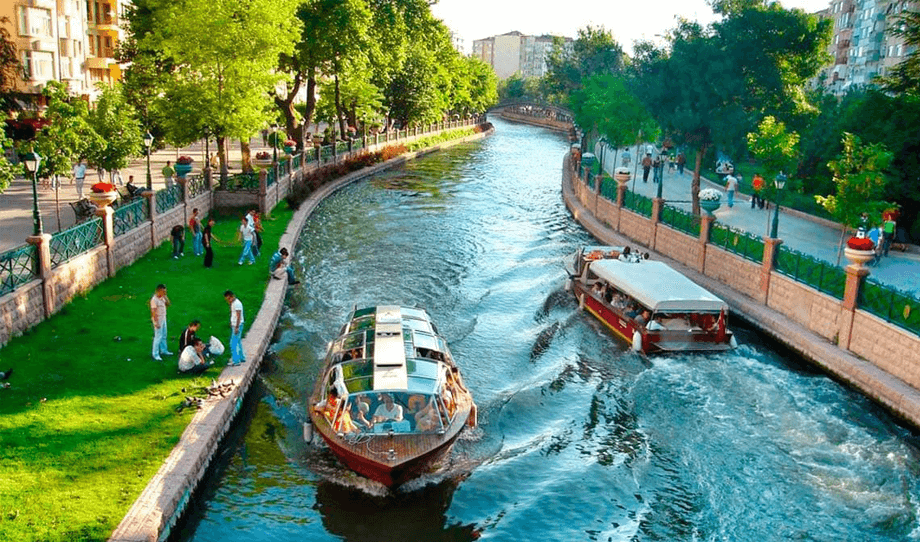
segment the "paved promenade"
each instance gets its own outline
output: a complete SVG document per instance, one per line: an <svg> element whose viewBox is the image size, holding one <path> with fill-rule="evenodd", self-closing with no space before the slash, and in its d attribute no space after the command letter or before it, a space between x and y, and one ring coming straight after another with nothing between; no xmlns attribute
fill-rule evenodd
<svg viewBox="0 0 920 542"><path fill-rule="evenodd" d="M33 200L31 179L18 177L0 196L0 253L24 244L33 231ZM44 233L53 233L74 225L76 217L69 203L79 200L76 188L69 177L60 179L62 183L56 198L55 190L42 184L41 179L38 186L39 208L43 222ZM194 159L193 173L200 172L204 164L205 147L202 141L183 148L168 147L152 153L150 164L153 187L157 190L165 187L165 180L161 172L167 161L174 163L179 155L188 155ZM146 161L143 157L134 160L121 173L123 182L127 183L130 175L134 177L134 185L146 187ZM228 146L228 164L231 174L240 172L242 155L238 141L234 140ZM84 195L90 191L90 186L100 180L97 172L88 169L84 188ZM250 141L252 155L263 150L271 152L270 147L264 145L260 136ZM212 153L216 152L216 145L212 143L208 150Z"/></svg>
<svg viewBox="0 0 920 542"><path fill-rule="evenodd" d="M778 235L787 247L832 263L837 261L837 247L840 237L840 229L824 221L804 217L796 211L788 212L782 206L779 220ZM760 236L769 235L774 209L751 209L749 196L742 194L736 194L734 207L728 208L723 185L701 179L701 188L714 187L723 191L722 205L714 214L722 224ZM878 265L870 268L870 277L883 283L916 294L920 293L920 254L892 250ZM671 205L690 210L692 170L686 168L682 177L676 170L669 172L666 166L664 173L662 197ZM643 183L641 166L636 176L635 158L637 154L635 147L630 147L631 159L630 169L634 174L628 188L648 197L656 197L658 185L652 182L653 174L649 175L649 183ZM614 168L613 150L608 148L604 157L604 167L611 175ZM841 257L841 266L847 265L847 260ZM743 182L749 187L750 179L746 177Z"/></svg>

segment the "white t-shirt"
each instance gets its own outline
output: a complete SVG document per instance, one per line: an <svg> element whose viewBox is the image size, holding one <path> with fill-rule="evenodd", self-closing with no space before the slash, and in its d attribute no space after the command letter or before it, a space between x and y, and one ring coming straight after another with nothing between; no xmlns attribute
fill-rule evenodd
<svg viewBox="0 0 920 542"><path fill-rule="evenodd" d="M166 318L166 311L167 307L166 304L165 297L159 297L154 295L150 302L150 307L156 316L156 321L161 324L165 322Z"/></svg>
<svg viewBox="0 0 920 542"><path fill-rule="evenodd" d="M197 364L199 364L201 360L194 346L189 344L181 353L178 362L178 367L180 371L187 371L193 368Z"/></svg>
<svg viewBox="0 0 920 542"><path fill-rule="evenodd" d="M244 241L252 241L254 229L250 223L245 224L241 224L240 229L241 234Z"/></svg>
<svg viewBox="0 0 920 542"><path fill-rule="evenodd" d="M734 191L737 189L738 183L737 179L733 175L729 175L725 178L726 182L726 191Z"/></svg>
<svg viewBox="0 0 920 542"><path fill-rule="evenodd" d="M402 406L394 403L392 409L388 409L385 403L379 405L375 411L374 416L383 418L389 420L401 420L403 417L403 411Z"/></svg>
<svg viewBox="0 0 920 542"><path fill-rule="evenodd" d="M234 327L234 329L237 325L241 325L244 323L243 306L240 300L237 297L232 303L230 307L231 311L230 318L230 325ZM237 311L239 311L239 320L237 323Z"/></svg>

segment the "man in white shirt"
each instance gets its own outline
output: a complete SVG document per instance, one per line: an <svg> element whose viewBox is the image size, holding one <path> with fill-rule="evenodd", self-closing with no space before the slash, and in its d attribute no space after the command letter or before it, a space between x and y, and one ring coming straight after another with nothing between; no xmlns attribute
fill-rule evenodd
<svg viewBox="0 0 920 542"><path fill-rule="evenodd" d="M207 362L203 354L205 347L205 343L196 337L181 353L178 362L178 368L181 373L194 374L200 374L207 370L213 362Z"/></svg>
<svg viewBox="0 0 920 542"><path fill-rule="evenodd" d="M231 336L230 341L231 361L231 365L241 364L246 362L245 357L241 343L241 337L244 321L243 306L241 302L232 291L228 290L223 294L230 307L230 318Z"/></svg>
<svg viewBox="0 0 920 542"><path fill-rule="evenodd" d="M726 185L727 199L727 203L729 208L733 207L735 191L737 190L738 184L738 180L734 175L730 173L725 177Z"/></svg>
<svg viewBox="0 0 920 542"><path fill-rule="evenodd" d="M241 220L241 224L239 230L238 238L242 240L243 244L243 249L237 265L242 265L244 260L248 258L250 265L254 264L255 260L252 250L255 230L253 224L244 216Z"/></svg>
<svg viewBox="0 0 920 542"><path fill-rule="evenodd" d="M161 354L172 355L173 353L168 351L167 342L167 329L166 314L170 301L167 295L167 287L163 284L159 284L156 288L155 294L151 299L149 304L151 312L151 317L154 329L154 335L152 347L152 358L157 361L162 361Z"/></svg>
<svg viewBox="0 0 920 542"><path fill-rule="evenodd" d="M378 406L374 413L373 422L399 422L403 420L403 410L401 405L395 404L392 396L388 393L382 395L383 403Z"/></svg>
<svg viewBox="0 0 920 542"><path fill-rule="evenodd" d="M80 160L73 168L73 175L77 190L78 198L81 199L83 198L83 187L85 179L86 171L87 167L84 161Z"/></svg>

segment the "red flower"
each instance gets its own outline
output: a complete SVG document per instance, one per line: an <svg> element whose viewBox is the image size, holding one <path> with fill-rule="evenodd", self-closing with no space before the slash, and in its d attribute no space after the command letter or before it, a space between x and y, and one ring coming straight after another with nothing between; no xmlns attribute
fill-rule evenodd
<svg viewBox="0 0 920 542"><path fill-rule="evenodd" d="M188 165L192 164L194 161L193 157L187 156L181 156L176 159L176 163L179 164Z"/></svg>
<svg viewBox="0 0 920 542"><path fill-rule="evenodd" d="M116 186L114 184L101 182L91 185L91 191L94 193L102 193L111 192L116 190Z"/></svg>
<svg viewBox="0 0 920 542"><path fill-rule="evenodd" d="M261 151L257 153L256 154L255 158L259 160L264 160L269 159L271 158L271 154L266 151Z"/></svg>
<svg viewBox="0 0 920 542"><path fill-rule="evenodd" d="M875 246L872 240L868 238L861 238L851 237L847 242L847 246L852 249L857 250L873 250L874 246Z"/></svg>

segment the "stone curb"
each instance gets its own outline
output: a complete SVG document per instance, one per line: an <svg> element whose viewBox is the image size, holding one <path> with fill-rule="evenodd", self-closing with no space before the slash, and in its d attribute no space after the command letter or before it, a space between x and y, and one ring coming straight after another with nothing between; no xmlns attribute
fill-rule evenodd
<svg viewBox="0 0 920 542"><path fill-rule="evenodd" d="M141 493L110 537L108 542L155 542L167 539L176 522L184 511L198 483L203 477L223 437L230 428L271 341L275 329L283 309L287 288L286 281L269 281L261 307L242 341L245 357L249 361L242 365L226 367L219 376L218 383L235 383L229 396L219 400L207 401L191 420L166 460ZM482 132L406 154L344 176L318 190L300 205L279 241L279 246L294 247L306 220L323 200L348 185L383 170L399 166L413 159L463 143L484 138L492 134L495 128L490 128Z"/></svg>
<svg viewBox="0 0 920 542"><path fill-rule="evenodd" d="M665 262L698 284L722 297L729 305L732 311L740 315L760 331L765 333L823 369L833 377L866 395L915 428L920 427L920 392L907 384L876 366L840 348L774 310L753 300L718 281L650 249L642 247L657 259ZM562 182L562 196L573 217L595 237L605 243L615 245L639 243L620 234L599 221L580 202L573 192L571 171L568 153L563 163Z"/></svg>

